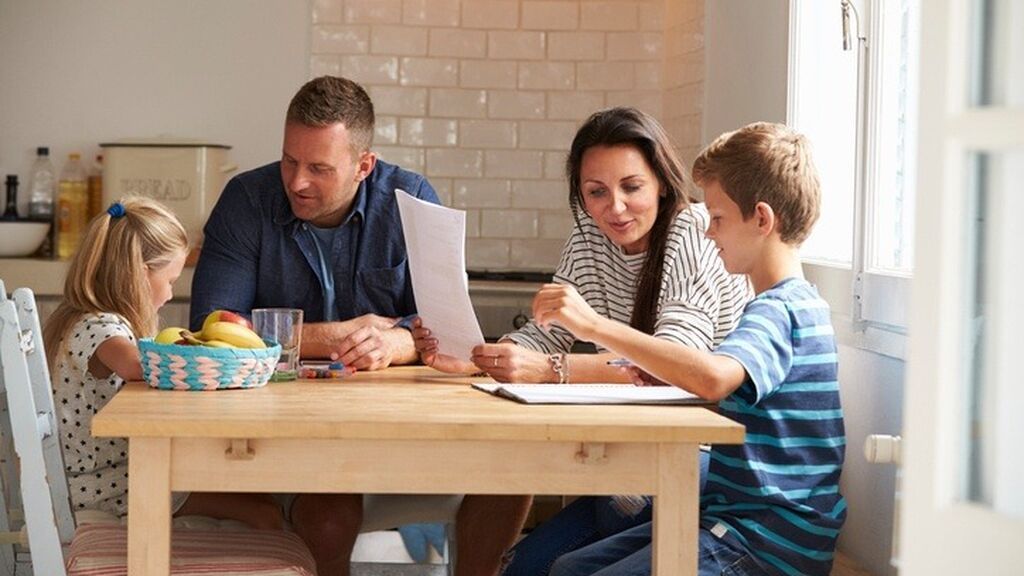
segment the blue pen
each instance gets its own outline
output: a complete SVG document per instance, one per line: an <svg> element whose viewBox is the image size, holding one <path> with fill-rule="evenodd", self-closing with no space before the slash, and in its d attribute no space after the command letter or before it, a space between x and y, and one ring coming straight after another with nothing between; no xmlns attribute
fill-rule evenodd
<svg viewBox="0 0 1024 576"><path fill-rule="evenodd" d="M630 367L634 365L630 360L623 358L617 358L613 359L607 361L607 365L611 366L620 367Z"/></svg>

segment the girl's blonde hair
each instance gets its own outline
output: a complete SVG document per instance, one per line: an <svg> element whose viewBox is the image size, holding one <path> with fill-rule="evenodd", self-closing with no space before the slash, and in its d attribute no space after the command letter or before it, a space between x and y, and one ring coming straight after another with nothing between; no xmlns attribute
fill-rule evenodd
<svg viewBox="0 0 1024 576"><path fill-rule="evenodd" d="M72 259L65 282L64 299L47 321L44 330L44 342L48 361L52 366L70 330L84 315L104 312L118 314L126 320L137 338L154 335L157 325L157 312L152 305L147 272L167 266L176 256L188 251L188 238L185 230L173 213L160 203L145 197L129 197L94 218L90 224L78 251Z"/></svg>

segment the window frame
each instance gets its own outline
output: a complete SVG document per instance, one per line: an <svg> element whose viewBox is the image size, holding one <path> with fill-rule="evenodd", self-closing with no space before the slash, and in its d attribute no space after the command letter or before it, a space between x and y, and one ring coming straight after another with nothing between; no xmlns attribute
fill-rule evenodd
<svg viewBox="0 0 1024 576"><path fill-rule="evenodd" d="M877 126L881 97L881 52L872 49L883 30L882 11L874 9L875 4L884 0L853 1L857 14L851 14L850 33L858 53L858 107L853 215L853 262L849 264L804 257L805 274L832 307L837 336L840 343L899 359L905 358L907 324L912 274L870 267L868 255L876 233L871 212L875 205L876 194L880 193L877 174L880 135ZM789 56L787 117L791 122L799 104L794 97L799 79L799 64L795 49L800 33L799 5L803 2L816 0L790 0ZM840 41L841 28L836 25L836 42Z"/></svg>

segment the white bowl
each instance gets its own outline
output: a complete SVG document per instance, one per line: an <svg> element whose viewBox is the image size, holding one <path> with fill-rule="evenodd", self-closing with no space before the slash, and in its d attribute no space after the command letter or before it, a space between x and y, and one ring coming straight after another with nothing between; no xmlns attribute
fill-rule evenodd
<svg viewBox="0 0 1024 576"><path fill-rule="evenodd" d="M29 256L36 252L45 239L51 224L47 222L19 221L0 221L0 257L18 257Z"/></svg>

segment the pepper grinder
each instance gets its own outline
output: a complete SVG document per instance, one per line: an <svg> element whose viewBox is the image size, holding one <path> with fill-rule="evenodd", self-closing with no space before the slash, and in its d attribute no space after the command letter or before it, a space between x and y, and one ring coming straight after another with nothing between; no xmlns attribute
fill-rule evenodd
<svg viewBox="0 0 1024 576"><path fill-rule="evenodd" d="M17 199L18 175L6 175L6 208L2 216L0 216L0 220L5 221L14 221L18 220L17 205Z"/></svg>

